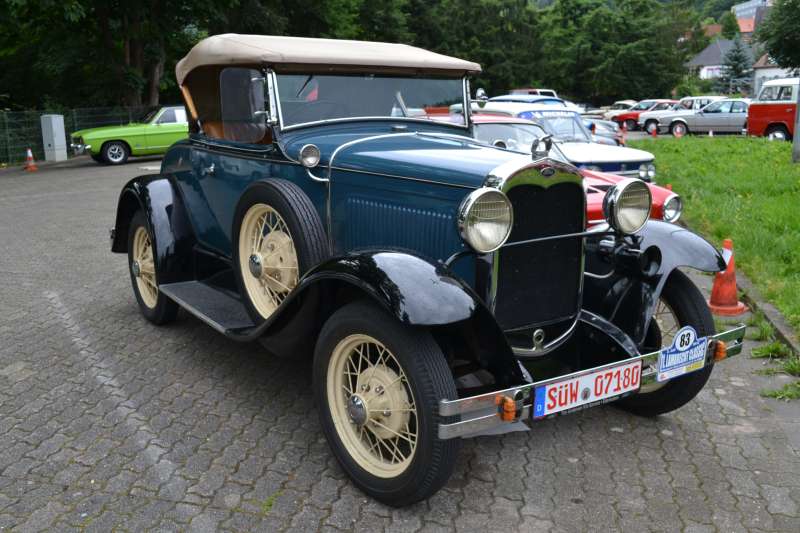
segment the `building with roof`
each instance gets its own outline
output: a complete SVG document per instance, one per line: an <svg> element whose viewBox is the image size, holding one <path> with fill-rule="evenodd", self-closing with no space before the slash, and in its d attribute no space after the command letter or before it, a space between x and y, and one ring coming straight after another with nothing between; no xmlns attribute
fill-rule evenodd
<svg viewBox="0 0 800 533"><path fill-rule="evenodd" d="M714 79L719 78L722 74L725 56L734 47L734 41L726 39L717 39L711 43L702 51L684 65L701 79ZM747 43L743 43L746 52L750 57L752 62L753 53L751 48Z"/></svg>
<svg viewBox="0 0 800 533"><path fill-rule="evenodd" d="M771 7L773 3L773 0L749 0L732 6L731 10L737 19L756 19L757 9L762 8Z"/></svg>
<svg viewBox="0 0 800 533"><path fill-rule="evenodd" d="M793 71L780 68L767 54L763 54L753 66L754 72L754 78L753 85L754 89L753 94L757 95L760 91L764 83L771 80L789 77L793 75Z"/></svg>

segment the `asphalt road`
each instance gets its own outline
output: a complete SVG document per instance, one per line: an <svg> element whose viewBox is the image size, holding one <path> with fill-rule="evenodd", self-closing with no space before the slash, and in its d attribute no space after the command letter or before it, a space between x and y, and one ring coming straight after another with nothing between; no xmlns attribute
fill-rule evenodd
<svg viewBox="0 0 800 533"><path fill-rule="evenodd" d="M768 379L753 373L761 365L744 354L718 367L701 396L678 412L655 419L637 418L608 406L536 424L532 431L467 441L455 474L445 489L429 501L401 510L380 506L353 487L333 459L320 432L310 394L309 362L271 359L256 346L232 343L186 314L170 327L155 327L140 317L131 292L125 257L109 253L108 236L120 187L133 175L151 172L158 162L136 161L115 169L84 160L27 174L15 169L0 172L0 529L49 530L275 531L279 530L448 531L800 531L800 404L783 404L757 395Z"/></svg>

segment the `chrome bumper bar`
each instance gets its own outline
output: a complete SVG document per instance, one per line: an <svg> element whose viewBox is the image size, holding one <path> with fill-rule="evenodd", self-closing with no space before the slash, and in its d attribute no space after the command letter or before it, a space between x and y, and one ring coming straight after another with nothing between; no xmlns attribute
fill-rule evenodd
<svg viewBox="0 0 800 533"><path fill-rule="evenodd" d="M81 155L87 152L91 149L91 145L88 145L72 143L71 142L70 147L75 155Z"/></svg>
<svg viewBox="0 0 800 533"><path fill-rule="evenodd" d="M440 424L438 430L439 439L448 439L479 434L501 425L521 421L527 423L533 422L530 410L535 389L566 379L570 379L594 372L641 360L642 364L641 385L646 385L656 381L660 351L656 351L627 359L527 384L456 400L440 400L439 413L442 417L460 415L460 421L447 424ZM735 328L709 337L703 368L725 359L739 354L742 350L746 326L740 325ZM513 401L513 418L503 414L501 405L509 409ZM720 342L724 343L724 355L716 352Z"/></svg>

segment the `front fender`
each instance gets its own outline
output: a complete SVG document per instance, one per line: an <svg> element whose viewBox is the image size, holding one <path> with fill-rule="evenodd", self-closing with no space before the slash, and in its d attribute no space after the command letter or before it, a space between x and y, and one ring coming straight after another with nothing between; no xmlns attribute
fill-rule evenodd
<svg viewBox="0 0 800 533"><path fill-rule="evenodd" d="M112 252L127 253L130 222L136 211L141 210L144 214L153 241L154 257L159 284L193 280L192 250L196 242L183 202L169 176L161 175L146 175L133 178L123 188L119 198L111 248Z"/></svg>
<svg viewBox="0 0 800 533"><path fill-rule="evenodd" d="M493 375L497 384L509 386L523 382L522 374L502 331L493 316L473 290L446 267L408 252L380 250L355 253L331 259L317 266L305 275L283 306L282 310L238 340L250 340L265 336L266 344L279 351L291 354L300 339L315 339L323 323L340 307L359 298L369 298L402 323L412 327L428 327L447 347L460 342L449 355L455 359L474 360Z"/></svg>
<svg viewBox="0 0 800 533"><path fill-rule="evenodd" d="M601 278L590 276L585 277L584 307L601 315L622 329L640 346L644 341L648 327L665 284L671 273L677 268L686 267L708 272L717 272L725 269L726 263L719 251L710 243L702 237L682 227L661 221L650 220L640 232L636 246L645 256L659 259L657 267L645 272L616 266L613 271ZM594 265L602 264L604 259L595 255L587 258L587 264ZM587 247L594 254L600 253L593 247Z"/></svg>

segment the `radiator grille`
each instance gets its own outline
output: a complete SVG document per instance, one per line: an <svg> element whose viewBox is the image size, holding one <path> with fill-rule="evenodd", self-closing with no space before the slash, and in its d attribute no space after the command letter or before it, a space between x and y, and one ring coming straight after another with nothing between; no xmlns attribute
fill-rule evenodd
<svg viewBox="0 0 800 533"><path fill-rule="evenodd" d="M551 323L573 317L579 311L579 295L582 272L583 246L582 239L572 237L504 247L495 254L496 276L495 316L502 328L506 330L532 325ZM520 185L507 192L514 209L514 225L508 242L512 243L536 238L578 233L584 230L585 197L582 186L571 182L555 184L546 188L534 185Z"/></svg>

